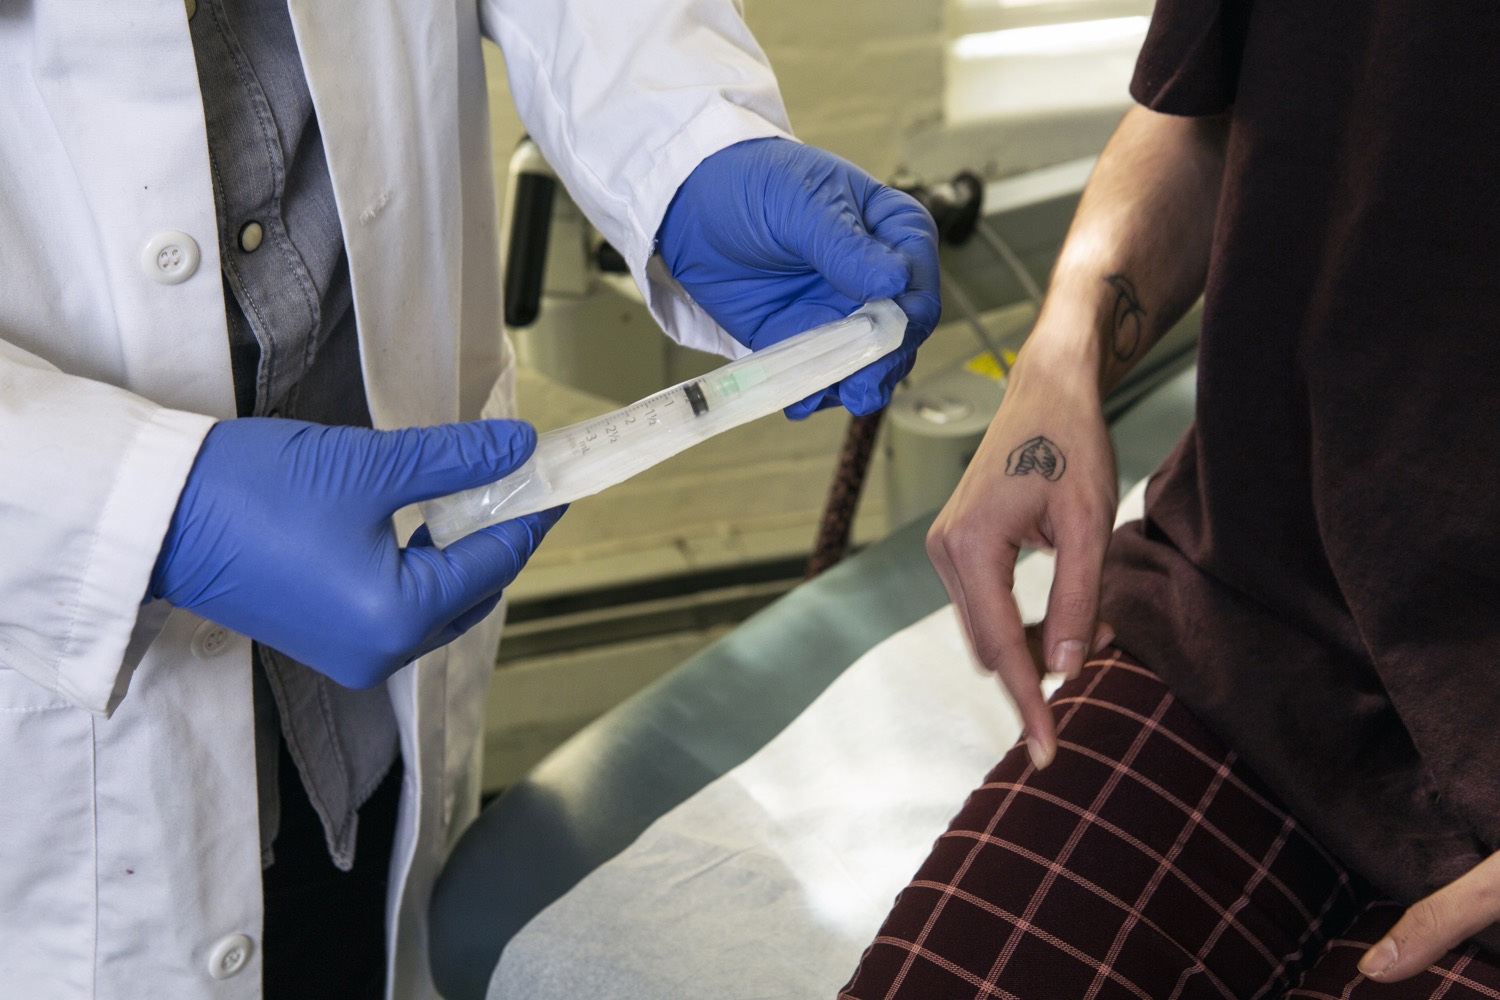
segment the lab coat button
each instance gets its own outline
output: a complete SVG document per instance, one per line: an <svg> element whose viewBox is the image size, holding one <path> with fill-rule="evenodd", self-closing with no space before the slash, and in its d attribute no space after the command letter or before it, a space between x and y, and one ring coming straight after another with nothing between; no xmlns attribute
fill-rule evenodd
<svg viewBox="0 0 1500 1000"><path fill-rule="evenodd" d="M186 13L188 20L192 20L196 13L197 7L197 0L185 0Z"/></svg>
<svg viewBox="0 0 1500 1000"><path fill-rule="evenodd" d="M209 974L216 979L227 979L239 973L249 962L253 947L250 937L240 934L234 934L225 937L214 946L209 959Z"/></svg>
<svg viewBox="0 0 1500 1000"><path fill-rule="evenodd" d="M185 233L178 231L167 231L155 235L145 246L142 257L142 267L146 275L153 280L163 284L177 284L186 280L195 272L200 261L200 252L197 243Z"/></svg>
<svg viewBox="0 0 1500 1000"><path fill-rule="evenodd" d="M231 631L211 621L205 621L195 630L190 643L190 648L195 655L201 658L207 658L219 655L230 645Z"/></svg>

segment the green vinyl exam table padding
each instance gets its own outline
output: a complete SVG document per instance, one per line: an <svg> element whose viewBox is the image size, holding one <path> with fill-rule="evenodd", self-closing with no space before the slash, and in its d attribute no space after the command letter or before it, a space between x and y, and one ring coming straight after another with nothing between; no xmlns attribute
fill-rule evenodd
<svg viewBox="0 0 1500 1000"><path fill-rule="evenodd" d="M669 674L587 726L487 808L460 839L434 891L431 907L431 961L435 981L446 1000L481 1000L504 946L528 921L633 842L651 823L751 756L789 724L849 666L877 644L942 607L948 599L926 557L924 541L931 514L897 532L779 599ZM1170 377L1128 409L1112 424L1123 491L1158 466L1191 420L1195 371L1190 367Z"/></svg>

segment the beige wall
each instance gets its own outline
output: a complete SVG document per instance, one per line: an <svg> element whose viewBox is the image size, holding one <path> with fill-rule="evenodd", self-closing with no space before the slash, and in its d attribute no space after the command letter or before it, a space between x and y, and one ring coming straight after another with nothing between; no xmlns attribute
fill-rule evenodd
<svg viewBox="0 0 1500 1000"><path fill-rule="evenodd" d="M847 157L884 180L900 167L902 138L919 125L937 123L943 114L943 75L942 0L747 0L746 17L776 69L795 131L804 140Z"/></svg>
<svg viewBox="0 0 1500 1000"><path fill-rule="evenodd" d="M882 179L889 179L901 163L902 138L922 125L931 126L942 118L943 92L942 0L745 0L746 16L777 72L795 132L803 139L849 158ZM486 43L486 60L490 73L493 143L501 185L507 161L522 131L508 92L499 49Z"/></svg>

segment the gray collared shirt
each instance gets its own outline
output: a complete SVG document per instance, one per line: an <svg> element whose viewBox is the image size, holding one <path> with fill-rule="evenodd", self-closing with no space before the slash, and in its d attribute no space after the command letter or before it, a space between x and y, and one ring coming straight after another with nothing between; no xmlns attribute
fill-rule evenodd
<svg viewBox="0 0 1500 1000"><path fill-rule="evenodd" d="M328 424L371 425L362 382L348 264L322 139L287 7L277 0L200 0L188 8L205 114L215 196L237 407L241 416L282 416ZM271 845L279 825L277 720L311 801L322 820L333 862L345 871L353 865L359 808L395 761L398 728L386 690L356 691L341 687L296 661L256 644L256 725L263 864L272 863Z"/></svg>

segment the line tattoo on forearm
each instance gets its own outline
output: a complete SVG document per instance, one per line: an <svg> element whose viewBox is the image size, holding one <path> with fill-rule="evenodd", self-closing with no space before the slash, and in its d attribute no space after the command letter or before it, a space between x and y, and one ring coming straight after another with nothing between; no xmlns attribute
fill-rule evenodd
<svg viewBox="0 0 1500 1000"><path fill-rule="evenodd" d="M1043 436L1037 436L1027 441L1012 451L1007 459L1005 474L1011 476L1041 475L1046 480L1054 482L1061 478L1065 471L1066 465L1065 457L1056 444Z"/></svg>
<svg viewBox="0 0 1500 1000"><path fill-rule="evenodd" d="M1114 289L1116 296L1113 306L1112 315L1111 348L1116 358L1121 361L1128 361L1134 356L1142 341L1147 313L1141 304L1133 283L1123 274L1115 273L1103 279Z"/></svg>

